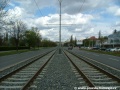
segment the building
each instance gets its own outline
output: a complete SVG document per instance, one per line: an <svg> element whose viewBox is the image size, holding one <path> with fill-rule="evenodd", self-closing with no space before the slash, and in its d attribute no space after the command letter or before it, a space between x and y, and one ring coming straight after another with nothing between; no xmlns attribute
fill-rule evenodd
<svg viewBox="0 0 120 90"><path fill-rule="evenodd" d="M106 43L113 47L120 47L120 31L118 31L108 36L108 43Z"/></svg>
<svg viewBox="0 0 120 90"><path fill-rule="evenodd" d="M106 40L105 39L102 45L104 47L111 48L116 47L120 47L120 31L115 31L114 33L108 36Z"/></svg>

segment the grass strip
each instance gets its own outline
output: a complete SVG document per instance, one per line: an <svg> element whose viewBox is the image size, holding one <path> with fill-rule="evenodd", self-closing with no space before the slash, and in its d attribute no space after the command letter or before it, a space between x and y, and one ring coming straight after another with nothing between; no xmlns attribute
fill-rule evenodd
<svg viewBox="0 0 120 90"><path fill-rule="evenodd" d="M12 55L13 54L18 54L31 51L40 50L38 49L33 49L27 50L29 49L25 50L17 50L19 51L15 50L7 51L0 52L0 56Z"/></svg>

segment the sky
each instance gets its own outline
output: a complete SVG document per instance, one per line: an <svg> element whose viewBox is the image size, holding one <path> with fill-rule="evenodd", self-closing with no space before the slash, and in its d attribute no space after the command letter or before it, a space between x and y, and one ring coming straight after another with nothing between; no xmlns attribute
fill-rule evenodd
<svg viewBox="0 0 120 90"><path fill-rule="evenodd" d="M120 31L120 0L15 0L10 0L9 4L7 8L8 12L8 18L12 20L21 20L29 27L27 28L36 27L40 30L40 33L44 39L45 38L55 41L58 41L59 39L59 17L60 5L60 1L61 1L61 25L62 23L61 30L61 40L64 41L69 40L71 35L72 35L78 39L76 40L80 40L94 36L98 37L98 34L100 30L102 36L107 36L113 33L113 30L117 30Z"/></svg>

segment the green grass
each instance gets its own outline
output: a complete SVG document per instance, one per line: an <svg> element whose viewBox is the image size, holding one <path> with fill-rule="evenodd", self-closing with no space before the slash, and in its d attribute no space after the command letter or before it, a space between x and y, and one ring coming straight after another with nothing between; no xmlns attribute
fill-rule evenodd
<svg viewBox="0 0 120 90"><path fill-rule="evenodd" d="M4 56L9 55L22 53L32 51L41 50L39 49L43 49L52 48L50 47L41 47L37 48L38 47L34 48L33 48L29 50L28 49L22 50L17 50L19 51L14 50L2 52L0 52L0 56Z"/></svg>
<svg viewBox="0 0 120 90"><path fill-rule="evenodd" d="M115 56L119 56L120 58L120 52L109 52L103 51L93 50L81 49L82 50L93 52L98 53L111 55Z"/></svg>

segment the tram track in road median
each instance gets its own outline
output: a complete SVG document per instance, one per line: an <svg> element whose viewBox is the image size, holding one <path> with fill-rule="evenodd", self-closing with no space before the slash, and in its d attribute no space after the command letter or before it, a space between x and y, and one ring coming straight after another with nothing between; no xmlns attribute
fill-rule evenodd
<svg viewBox="0 0 120 90"><path fill-rule="evenodd" d="M107 71L104 71L106 70L99 68L101 67L98 67L95 65L89 62L88 62L82 58L79 57L74 54L67 51L64 51L65 54L72 64L83 78L89 87L114 87L118 88L115 90L119 90L120 88L120 78L115 76L115 75L112 74Z"/></svg>
<svg viewBox="0 0 120 90"><path fill-rule="evenodd" d="M4 76L0 78L0 89L15 89L26 90L31 84L35 79L42 71L47 64L51 59L55 53L56 51L57 50L53 50L51 51L46 53L36 58L34 58L34 60L17 69L5 75L2 75Z"/></svg>

